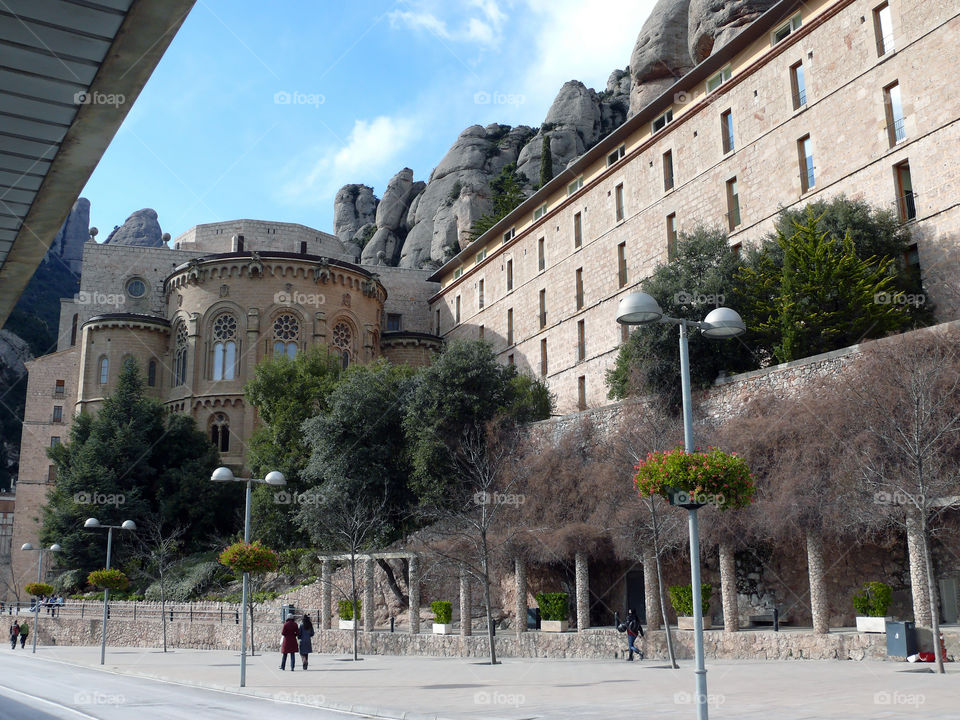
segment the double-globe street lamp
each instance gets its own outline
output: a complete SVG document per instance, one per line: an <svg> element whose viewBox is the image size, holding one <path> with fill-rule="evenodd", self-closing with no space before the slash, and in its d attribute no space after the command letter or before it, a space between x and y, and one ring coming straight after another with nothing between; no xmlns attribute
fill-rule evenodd
<svg viewBox="0 0 960 720"><path fill-rule="evenodd" d="M84 528L91 529L107 529L108 533L106 560L106 569L109 570L111 563L112 539L112 529L121 529L129 531L136 531L137 527L133 520L124 520L121 525L117 526L111 525L102 525L97 518L88 518L84 524ZM100 664L104 666L108 615L109 588L104 587L104 596Z"/></svg>
<svg viewBox="0 0 960 720"><path fill-rule="evenodd" d="M620 300L616 321L625 325L638 325L656 322L663 322L678 325L680 329L680 354L684 441L684 448L687 453L694 452L688 337L689 328L699 329L704 336L713 339L728 339L742 334L746 328L744 322L736 311L725 307L718 307L707 314L703 321L693 321L665 316L656 299L648 294L640 292L627 295ZM704 505L691 496L688 501L678 500L676 492L670 502L685 508L688 512L695 639L697 720L707 720L708 714L706 672L704 659L702 602L699 549L699 536L697 510Z"/></svg>
<svg viewBox="0 0 960 720"><path fill-rule="evenodd" d="M244 542L250 543L251 507L251 489L253 483L261 483L274 486L286 486L286 479L280 471L273 471L267 474L265 478L236 478L230 468L221 465L211 474L211 482L246 482L245 501ZM242 620L241 629L241 666L240 687L245 687L246 661L247 613L249 578L249 572L243 572L241 611Z"/></svg>
<svg viewBox="0 0 960 720"><path fill-rule="evenodd" d="M30 543L24 543L21 548L22 551L34 551L38 552L38 562L37 583L42 582L42 576L43 556L46 551L58 552L62 549L60 545L55 543L48 548L36 548ZM36 653L37 634L38 634L39 596L34 600L34 620L33 635L32 652Z"/></svg>

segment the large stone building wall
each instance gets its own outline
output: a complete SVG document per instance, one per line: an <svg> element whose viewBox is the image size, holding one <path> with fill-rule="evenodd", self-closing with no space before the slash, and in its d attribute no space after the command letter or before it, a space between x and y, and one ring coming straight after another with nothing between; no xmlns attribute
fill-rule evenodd
<svg viewBox="0 0 960 720"><path fill-rule="evenodd" d="M898 208L894 166L909 161L917 216L911 224L926 290L942 322L960 313L958 234L960 230L960 175L956 171L960 132L958 105L944 101L940 88L949 87L960 61L958 8L949 4L892 2L895 50L878 57L872 1L822 0L799 7L804 26L773 47L760 27L752 44L738 51L721 49L706 62L721 67L726 52L732 78L709 95L704 92L706 70L695 69L672 88L675 92L633 118L433 276L444 285L431 307L440 313L443 337L485 338L503 360L540 375L546 348L546 379L562 413L605 402L605 371L611 367L624 334L615 321L617 301L668 259L668 217L673 215L678 232L703 226L728 228L727 181L737 180L741 221L729 234L730 245L754 244L770 231L779 210L843 194L882 208ZM903 95L905 139L890 147L883 89L898 81ZM812 141L816 184L805 193L801 186L797 141L808 134ZM806 72L806 105L794 110L789 68L800 61ZM721 113L732 112L734 148L727 153L722 146ZM672 152L674 187L665 191L663 154ZM674 121L653 135L650 120L671 109ZM608 167L606 155L622 145L624 157ZM617 188L623 188L623 220L617 218ZM513 222L517 235L503 244L500 236ZM582 173L583 187L569 194L567 185ZM582 227L582 247L575 245L575 215ZM618 251L624 245L625 277L620 275ZM582 302L578 303L577 276L582 276ZM541 292L545 300L545 323L540 318ZM508 266L512 271L513 290L507 290ZM546 203L547 213L537 219L540 203Z"/></svg>

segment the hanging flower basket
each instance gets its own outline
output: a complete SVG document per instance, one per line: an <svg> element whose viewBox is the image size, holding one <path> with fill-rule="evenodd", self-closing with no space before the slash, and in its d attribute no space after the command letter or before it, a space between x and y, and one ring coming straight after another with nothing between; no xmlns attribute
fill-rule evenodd
<svg viewBox="0 0 960 720"><path fill-rule="evenodd" d="M88 583L97 587L106 589L119 591L124 590L129 586L129 579L122 571L115 569L105 569L91 572L88 577Z"/></svg>
<svg viewBox="0 0 960 720"><path fill-rule="evenodd" d="M244 572L258 574L276 571L279 564L279 558L276 552L261 545L259 541L251 543L238 542L223 550L219 557L219 562L237 572Z"/></svg>
<svg viewBox="0 0 960 720"><path fill-rule="evenodd" d="M660 495L675 505L690 508L713 505L722 510L742 508L751 504L755 493L754 479L745 461L734 453L727 453L715 448L708 448L706 452L687 453L681 448L648 454L646 459L636 466L635 483L640 496Z"/></svg>
<svg viewBox="0 0 960 720"><path fill-rule="evenodd" d="M35 597L52 595L54 591L53 586L49 584L40 582L31 582L24 586L25 591L31 596Z"/></svg>

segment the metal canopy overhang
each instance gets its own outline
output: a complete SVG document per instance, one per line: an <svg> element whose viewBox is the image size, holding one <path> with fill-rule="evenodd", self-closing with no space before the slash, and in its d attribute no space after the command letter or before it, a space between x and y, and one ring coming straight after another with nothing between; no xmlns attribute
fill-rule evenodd
<svg viewBox="0 0 960 720"><path fill-rule="evenodd" d="M0 323L2 327L65 220L71 208L139 94L196 0L0 0Z"/></svg>

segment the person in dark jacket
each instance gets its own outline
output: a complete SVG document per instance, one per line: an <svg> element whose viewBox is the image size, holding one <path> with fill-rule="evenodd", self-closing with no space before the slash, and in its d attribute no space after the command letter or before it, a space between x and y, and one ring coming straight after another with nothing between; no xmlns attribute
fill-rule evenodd
<svg viewBox="0 0 960 720"><path fill-rule="evenodd" d="M634 661L634 653L638 654L641 661L644 656L642 651L635 647L635 642L638 637L643 637L643 632L641 624L634 610L631 607L628 612L625 622L628 641L628 648L629 654L627 660Z"/></svg>
<svg viewBox="0 0 960 720"><path fill-rule="evenodd" d="M20 630L19 634L21 649L25 648L25 644L30 631L28 624L25 622L20 625Z"/></svg>
<svg viewBox="0 0 960 720"><path fill-rule="evenodd" d="M282 657L280 669L284 671L286 662L287 656L290 655L291 671L295 671L295 659L298 652L298 644L297 640L299 633L299 629L297 624L291 615L283 625L281 632L282 638L281 649Z"/></svg>
<svg viewBox="0 0 960 720"><path fill-rule="evenodd" d="M314 634L314 629L309 614L305 614L301 623L299 630L299 651L301 658L303 671L308 668L309 655L312 651L312 638Z"/></svg>
<svg viewBox="0 0 960 720"><path fill-rule="evenodd" d="M9 637L11 644L11 649L15 649L20 631L19 625L15 620L9 630Z"/></svg>

